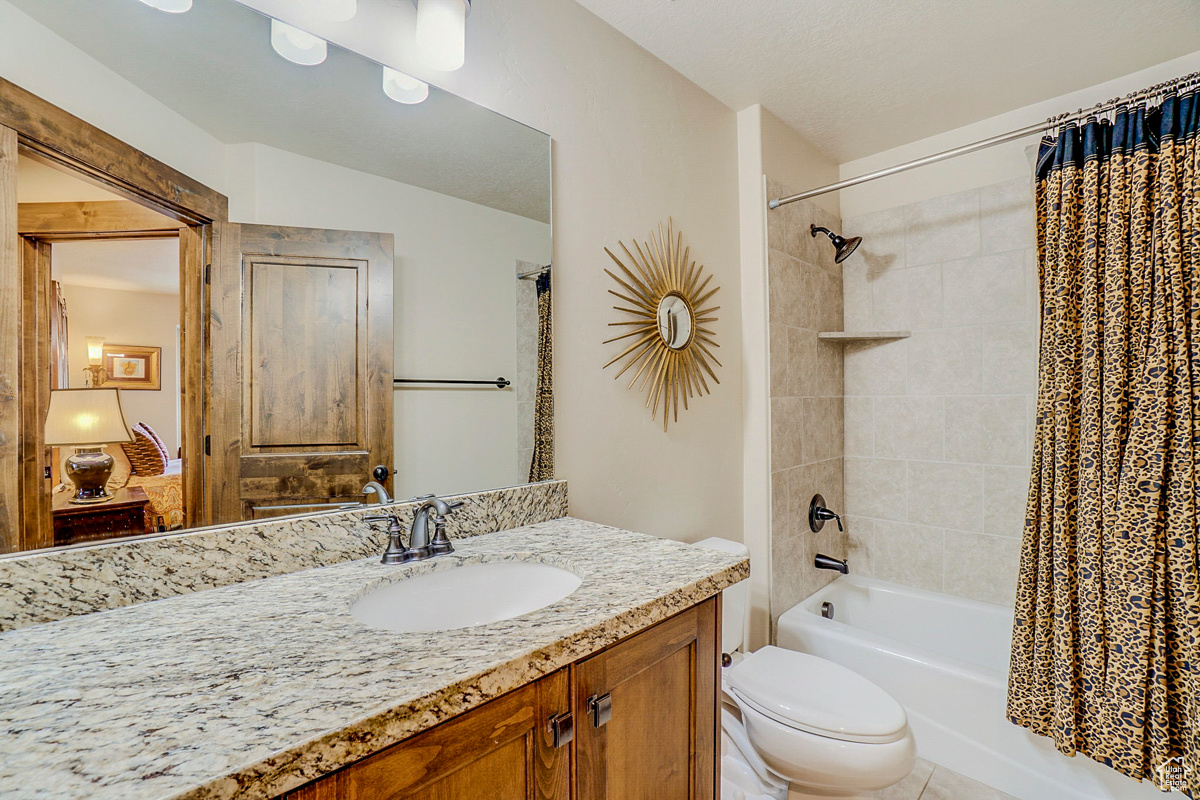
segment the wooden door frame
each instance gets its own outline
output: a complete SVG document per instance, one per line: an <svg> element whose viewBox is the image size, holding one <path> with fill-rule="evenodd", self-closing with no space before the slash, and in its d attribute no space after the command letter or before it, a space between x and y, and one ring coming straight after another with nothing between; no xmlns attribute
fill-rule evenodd
<svg viewBox="0 0 1200 800"><path fill-rule="evenodd" d="M126 199L178 221L181 257L182 399L184 430L180 433L184 457L201 469L190 469L184 485L189 527L208 523L202 458L205 414L204 377L207 371L208 307L204 272L211 262L212 223L228 221L228 200L225 196L15 84L0 77L0 554L43 545L38 536L28 540L22 513L23 484L43 461L37 440L44 442L42 411L29 420L30 390L37 400L40 391L21 370L21 345L29 312L39 309L36 286L28 307L25 301L28 281L22 270L23 246L17 230L16 173L18 153L67 170ZM33 516L40 526L40 511Z"/></svg>

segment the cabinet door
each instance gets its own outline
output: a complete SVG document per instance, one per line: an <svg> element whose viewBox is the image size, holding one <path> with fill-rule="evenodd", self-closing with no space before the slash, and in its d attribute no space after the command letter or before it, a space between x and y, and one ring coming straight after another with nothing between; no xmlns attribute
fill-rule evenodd
<svg viewBox="0 0 1200 800"><path fill-rule="evenodd" d="M718 663L719 598L714 598L673 617L576 665L572 698L576 727L576 800L711 800L716 796L718 723Z"/></svg>
<svg viewBox="0 0 1200 800"><path fill-rule="evenodd" d="M569 800L570 748L566 741L556 748L549 724L550 718L569 711L568 672L567 668L512 692L287 795L288 800Z"/></svg>

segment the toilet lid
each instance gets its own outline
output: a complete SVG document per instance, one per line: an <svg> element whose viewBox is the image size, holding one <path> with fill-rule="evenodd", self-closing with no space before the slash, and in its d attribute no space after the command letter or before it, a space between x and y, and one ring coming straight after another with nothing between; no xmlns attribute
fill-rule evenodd
<svg viewBox="0 0 1200 800"><path fill-rule="evenodd" d="M907 718L904 710L894 698L864 677L831 661L803 653L767 646L746 657L741 663L725 671L725 681L740 699L755 710L785 725L826 737L855 742L884 743L900 740L907 733Z"/></svg>

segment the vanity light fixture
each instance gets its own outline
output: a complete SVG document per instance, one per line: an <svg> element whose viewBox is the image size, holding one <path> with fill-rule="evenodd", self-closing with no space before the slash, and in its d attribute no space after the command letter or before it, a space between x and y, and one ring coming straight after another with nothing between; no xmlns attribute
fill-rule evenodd
<svg viewBox="0 0 1200 800"><path fill-rule="evenodd" d="M193 0L140 0L145 4L153 8L170 13L183 13L189 11L193 4Z"/></svg>
<svg viewBox="0 0 1200 800"><path fill-rule="evenodd" d="M325 60L327 53L327 45L324 40L300 29L275 19L271 19L271 43L274 50L282 57L294 63L307 66L320 64Z"/></svg>
<svg viewBox="0 0 1200 800"><path fill-rule="evenodd" d="M357 0L306 0L305 4L317 15L326 20L336 22L342 22L351 20L357 13Z"/></svg>
<svg viewBox="0 0 1200 800"><path fill-rule="evenodd" d="M386 95L394 101L404 104L418 104L424 101L429 95L429 85L411 76L388 67L383 66L382 88Z"/></svg>
<svg viewBox="0 0 1200 800"><path fill-rule="evenodd" d="M431 68L443 71L453 71L462 67L465 60L465 21L471 7L470 0L413 0L417 7L416 34L416 44L417 54L424 63Z"/></svg>

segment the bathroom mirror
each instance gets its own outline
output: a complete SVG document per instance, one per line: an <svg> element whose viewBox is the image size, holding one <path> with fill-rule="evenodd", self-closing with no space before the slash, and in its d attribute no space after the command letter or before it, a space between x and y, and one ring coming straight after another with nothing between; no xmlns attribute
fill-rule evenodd
<svg viewBox="0 0 1200 800"><path fill-rule="evenodd" d="M670 293L662 298L658 305L658 332L665 345L672 350L684 350L691 340L693 329L693 316L691 308L683 297L676 293Z"/></svg>
<svg viewBox="0 0 1200 800"><path fill-rule="evenodd" d="M219 413L211 413L213 456L187 452L187 386L198 386L207 367L191 360L180 329L190 301L180 255L186 223L142 220L150 211L22 145L15 182L22 227L81 204L126 204L140 219L130 236L62 239L21 235L44 250L52 292L49 361L37 367L52 374L51 390L105 385L108 347L133 373L141 368L122 348L157 348L156 386L120 390L126 425L144 424L157 437L165 466L140 476L118 443L110 489L145 512L145 532L327 510L358 500L376 465L389 468L385 488L398 499L492 489L529 481L535 440L538 357L539 296L551 259L549 136L331 44L317 65L297 64L275 52L271 20L231 0L197 0L186 14L163 13L138 0L9 0L43 48L40 86L23 87L228 198L228 223L241 223L242 313L246 320L246 362L256 371L265 362L294 364L292 372L277 372L267 394L212 379L212 392L246 392L247 419L218 444ZM343 232L362 232L390 255L391 278L382 286L346 256L292 281L286 254L260 257L273 232L295 229L335 239ZM119 503L76 506L56 466L74 449L66 446L47 458L46 491L56 492L45 524L81 519L74 539L0 536L0 553L142 533L140 529L106 530ZM212 493L216 461L230 441L241 442L240 493L207 520L198 506L209 501L185 490L191 480ZM359 454L352 470L297 458L330 453L366 429L390 432L383 464ZM368 379L377 372L369 359L389 349L393 384L378 391L339 372L345 352ZM331 409L321 446L301 448L316 407ZM301 336L279 334L293 307L319 310ZM388 347L377 347L353 320L370 307L372 331L388 329ZM371 402L386 409L387 421L362 422L360 410ZM274 30L275 43L310 44L304 35ZM246 451L255 436L264 444L252 464ZM336 283L346 300L322 293Z"/></svg>

